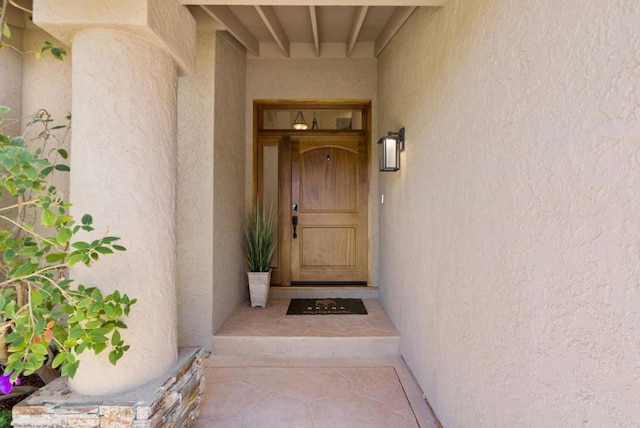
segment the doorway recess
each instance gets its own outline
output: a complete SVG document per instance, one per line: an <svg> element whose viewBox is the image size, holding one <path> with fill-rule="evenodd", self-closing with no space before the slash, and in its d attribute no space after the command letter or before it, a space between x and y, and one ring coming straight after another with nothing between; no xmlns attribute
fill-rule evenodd
<svg viewBox="0 0 640 428"><path fill-rule="evenodd" d="M272 264L272 285L287 286L367 286L370 277L369 186L371 170L371 102L367 100L255 100L254 105L253 184L255 199L277 212L278 248Z"/></svg>

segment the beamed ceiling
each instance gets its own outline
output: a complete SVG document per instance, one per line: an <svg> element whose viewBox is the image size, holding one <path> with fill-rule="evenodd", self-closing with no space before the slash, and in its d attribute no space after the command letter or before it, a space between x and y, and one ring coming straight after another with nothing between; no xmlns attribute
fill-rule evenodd
<svg viewBox="0 0 640 428"><path fill-rule="evenodd" d="M253 55L260 56L260 43L275 43L285 57L291 56L291 43L306 43L313 44L316 56L321 56L323 43L343 43L346 47L346 55L350 56L358 44L373 44L373 54L377 57L417 7L424 6L442 6L448 0L350 0L346 1L328 0L257 1L253 0L179 0L183 4L195 8L200 8L220 24L244 46Z"/></svg>

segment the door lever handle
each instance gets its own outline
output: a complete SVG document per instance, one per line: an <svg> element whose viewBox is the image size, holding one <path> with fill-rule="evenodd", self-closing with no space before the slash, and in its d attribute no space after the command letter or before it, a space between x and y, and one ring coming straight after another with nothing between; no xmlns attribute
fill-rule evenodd
<svg viewBox="0 0 640 428"><path fill-rule="evenodd" d="M293 239L297 239L297 232L298 220L298 216L292 216L293 234Z"/></svg>

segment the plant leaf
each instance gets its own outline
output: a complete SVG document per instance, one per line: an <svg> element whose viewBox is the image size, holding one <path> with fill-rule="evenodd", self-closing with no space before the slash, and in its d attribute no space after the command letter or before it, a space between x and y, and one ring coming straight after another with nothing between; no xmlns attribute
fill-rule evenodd
<svg viewBox="0 0 640 428"><path fill-rule="evenodd" d="M56 252L58 253L51 253L46 256L46 261L50 263L56 263L64 259L66 255L67 254L60 252Z"/></svg>
<svg viewBox="0 0 640 428"><path fill-rule="evenodd" d="M52 363L52 368L56 368L66 361L66 352L62 351L55 357Z"/></svg>
<svg viewBox="0 0 640 428"><path fill-rule="evenodd" d="M75 248L82 251L83 250L87 250L90 248L90 244L87 243L82 241L78 241L71 244L73 248Z"/></svg>
<svg viewBox="0 0 640 428"><path fill-rule="evenodd" d="M43 210L41 224L47 227L51 227L56 224L55 223L57 219L57 216L51 210L47 209Z"/></svg>
<svg viewBox="0 0 640 428"><path fill-rule="evenodd" d="M69 241L72 235L71 229L67 228L61 228L58 232L57 236L57 240L60 245L66 245Z"/></svg>

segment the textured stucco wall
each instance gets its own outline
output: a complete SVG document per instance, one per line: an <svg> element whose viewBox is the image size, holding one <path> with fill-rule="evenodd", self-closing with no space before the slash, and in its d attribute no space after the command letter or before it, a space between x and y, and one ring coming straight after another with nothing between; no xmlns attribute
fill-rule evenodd
<svg viewBox="0 0 640 428"><path fill-rule="evenodd" d="M8 107L12 110L3 115L3 122L0 126L0 131L4 134L10 136L17 136L22 134L21 123L22 87L23 59L22 55L14 49L5 48L0 50L0 105ZM22 49L23 30L21 25L10 25L12 36L8 42L17 49ZM5 192L0 196L0 206L4 207L13 205L13 201L10 195ZM2 221L0 227L6 229L12 227L8 222ZM21 18L19 15L17 20L21 23ZM6 39L2 42L7 43Z"/></svg>
<svg viewBox="0 0 640 428"><path fill-rule="evenodd" d="M21 119L23 63L23 58L21 54L13 49L8 48L0 49L0 105L10 107L12 111L4 115L3 131L10 136L21 135ZM12 35L9 43L18 49L22 49L23 30L12 25L10 28Z"/></svg>
<svg viewBox="0 0 640 428"><path fill-rule="evenodd" d="M72 212L76 217L90 212L94 217L96 232L120 236L127 251L104 259L90 268L75 265L71 270L71 276L84 284L98 286L106 295L116 289L138 299L126 321L128 327L121 335L132 346L115 367L102 356L83 354L78 374L70 383L75 390L84 394L108 394L132 388L164 374L177 358L176 247L177 91L177 66L170 56L162 50L135 36L104 29L89 29L76 34L73 43L73 99L74 133L72 138L71 191Z"/></svg>
<svg viewBox="0 0 640 428"><path fill-rule="evenodd" d="M54 125L63 125L67 123L65 117L71 113L71 82L72 78L71 49L61 43L44 31L31 24L23 31L23 47L26 52L38 51L47 41L65 48L67 55L63 61L58 60L48 53L42 59L36 59L32 53L23 55L22 102L22 126L24 131L34 114L43 109L50 113L54 121ZM55 130L51 133L56 137L56 141L51 142L49 148L58 147L70 151L70 142L71 134L64 130ZM69 173L53 173L53 183L68 200L69 190ZM38 126L30 136L38 133L42 130ZM63 162L68 162L61 159L57 160Z"/></svg>
<svg viewBox="0 0 640 428"><path fill-rule="evenodd" d="M214 189L213 220L213 314L212 327L214 332L232 315L246 296L246 266L241 237L241 222L244 218L245 208L244 194L245 188L244 166L246 157L244 142L246 137L245 122L246 113L245 109L247 64L246 51L225 32L217 32L216 36L215 61L214 147L213 168Z"/></svg>
<svg viewBox="0 0 640 428"><path fill-rule="evenodd" d="M193 75L180 77L178 89L178 170L177 195L177 237L178 279L177 283L178 307L178 334L180 346L202 346L209 351L211 347L213 308L213 265L214 243L213 210L214 183L213 176L214 142L214 130L215 31L199 31L197 35L196 54L196 70Z"/></svg>
<svg viewBox="0 0 640 428"><path fill-rule="evenodd" d="M247 113L246 124L247 133L246 146L247 154L246 175L247 185L245 196L248 202L252 200L253 148L253 100L261 99L371 99L373 107L373 125L372 146L377 142L376 116L377 96L377 58L298 58L278 59L249 58L247 70L247 100L246 109ZM370 184L370 195L369 208L371 221L369 226L370 230L377 230L377 212L375 205L378 182L377 174L373 174ZM377 285L377 261L378 241L374 232L371 243L372 264L370 285ZM375 158L375 146L371 152Z"/></svg>
<svg viewBox="0 0 640 428"><path fill-rule="evenodd" d="M185 74L191 73L195 67L195 40L196 22L187 7L174 0L94 0L89 2L84 0L34 0L34 7L33 21L38 25L65 43L70 44L75 34L87 28L106 28L120 30L139 37L158 47L171 56L178 65L181 72Z"/></svg>
<svg viewBox="0 0 640 428"><path fill-rule="evenodd" d="M23 46L25 51L30 52L39 50L47 41L64 47L67 53L63 62L46 53L43 58L37 60L32 53L23 55L23 70L22 107L24 116L23 125L30 120L30 116L42 108L46 109L53 116L56 121L64 121L65 116L71 112L71 105L72 55L71 48L59 42L43 30L31 25L24 32Z"/></svg>
<svg viewBox="0 0 640 428"><path fill-rule="evenodd" d="M476 427L637 426L640 416L640 284L640 230L637 216L640 211L639 85L640 79L640 3L533 0L528 2L451 0L440 10L418 9L379 58L379 118L382 129L406 126L407 144L401 172L381 174L380 191L385 193L385 204L380 207L380 276L382 300L402 336L402 353L445 427Z"/></svg>
<svg viewBox="0 0 640 428"><path fill-rule="evenodd" d="M66 43L73 44L72 67L72 91L73 120L71 193L72 211L76 216L90 211L94 216L97 231L102 229L121 237L128 251L103 261L90 269L74 266L70 273L81 282L98 286L105 293L117 289L139 299L127 320L128 328L122 335L132 346L115 368L101 357L84 354L78 373L70 384L77 391L88 395L113 393L136 386L162 375L175 362L177 354L176 251L177 107L177 73L190 71L195 62L196 23L187 8L172 0L100 1L87 2L71 0L34 0L33 22ZM52 78L47 69L33 75L51 82ZM149 364L149 355L153 355L153 364Z"/></svg>

